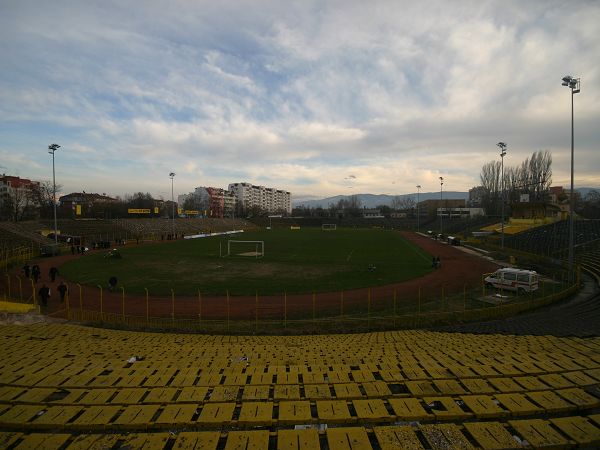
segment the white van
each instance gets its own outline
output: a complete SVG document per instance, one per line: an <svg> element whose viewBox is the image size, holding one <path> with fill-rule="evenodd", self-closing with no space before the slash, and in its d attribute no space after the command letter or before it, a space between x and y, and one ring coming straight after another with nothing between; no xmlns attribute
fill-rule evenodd
<svg viewBox="0 0 600 450"><path fill-rule="evenodd" d="M502 289L527 292L538 290L538 275L536 271L508 268L502 268L491 274L484 279L486 285L494 287L498 289Z"/></svg>

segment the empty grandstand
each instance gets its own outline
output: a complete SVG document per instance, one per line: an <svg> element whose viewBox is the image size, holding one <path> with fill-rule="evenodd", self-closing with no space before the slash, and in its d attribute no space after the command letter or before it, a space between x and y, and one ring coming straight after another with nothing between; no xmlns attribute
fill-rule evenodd
<svg viewBox="0 0 600 450"><path fill-rule="evenodd" d="M566 256L566 252L569 244L569 222L565 220L547 225L536 227L514 235L506 236L505 241L506 246L522 251L534 254L560 258ZM600 239L600 220L576 220L574 223L574 237L575 249L587 243Z"/></svg>
<svg viewBox="0 0 600 450"><path fill-rule="evenodd" d="M303 337L235 337L136 333L58 324L8 325L0 328L0 344L4 350L0 373L0 444L4 448L148 448L257 449L282 448L335 450L413 448L417 449L478 448L596 448L600 443L600 378L599 339L455 334L418 331Z"/></svg>

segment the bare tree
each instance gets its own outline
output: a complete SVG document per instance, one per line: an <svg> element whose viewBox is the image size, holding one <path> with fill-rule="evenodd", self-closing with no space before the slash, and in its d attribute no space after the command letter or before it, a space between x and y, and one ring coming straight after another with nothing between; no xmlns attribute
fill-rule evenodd
<svg viewBox="0 0 600 450"><path fill-rule="evenodd" d="M482 205L488 214L497 214L499 209L501 169L501 161L491 161L483 165L480 175L481 186L485 189L485 193L482 199Z"/></svg>
<svg viewBox="0 0 600 450"><path fill-rule="evenodd" d="M533 152L531 157L526 158L520 165L512 167L504 167L504 199L508 204L518 201L520 194L527 193L533 201L543 201L547 199L552 180L552 157L550 152L546 151ZM480 175L481 184L486 192L483 199L483 205L488 214L498 214L503 186L501 180L501 161L492 161L485 164L482 168Z"/></svg>
<svg viewBox="0 0 600 450"><path fill-rule="evenodd" d="M411 196L405 195L403 196L397 195L392 198L391 205L392 209L397 210L410 210L414 208L416 204L415 199Z"/></svg>
<svg viewBox="0 0 600 450"><path fill-rule="evenodd" d="M210 207L207 199L203 200L200 196L193 194L188 195L183 204L184 210L188 210L205 211L211 208Z"/></svg>
<svg viewBox="0 0 600 450"><path fill-rule="evenodd" d="M36 185L32 185L30 192L34 204L39 208L40 216L43 218L49 219L53 217L54 195L53 186L51 181L43 181ZM56 184L56 192L59 193L62 189L62 185Z"/></svg>
<svg viewBox="0 0 600 450"><path fill-rule="evenodd" d="M26 219L34 218L37 214L37 204L30 188L28 187L18 187L9 189L3 199L2 204L2 216L9 220L16 222Z"/></svg>

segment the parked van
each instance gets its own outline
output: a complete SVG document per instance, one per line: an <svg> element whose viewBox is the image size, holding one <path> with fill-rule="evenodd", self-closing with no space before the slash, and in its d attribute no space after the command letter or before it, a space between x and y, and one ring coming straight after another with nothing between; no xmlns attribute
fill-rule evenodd
<svg viewBox="0 0 600 450"><path fill-rule="evenodd" d="M538 275L536 271L508 268L501 268L484 279L486 285L494 287L498 289L502 289L527 292L538 290Z"/></svg>

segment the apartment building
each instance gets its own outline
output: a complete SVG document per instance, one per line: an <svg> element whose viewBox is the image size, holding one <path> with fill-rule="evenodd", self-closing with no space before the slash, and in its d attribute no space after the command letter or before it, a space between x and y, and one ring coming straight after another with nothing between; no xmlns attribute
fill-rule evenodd
<svg viewBox="0 0 600 450"><path fill-rule="evenodd" d="M244 209L248 210L254 207L259 207L263 210L272 213L283 212L291 213L291 196L290 192L268 187L254 185L246 182L228 184L228 188L235 196L240 205L244 206Z"/></svg>

